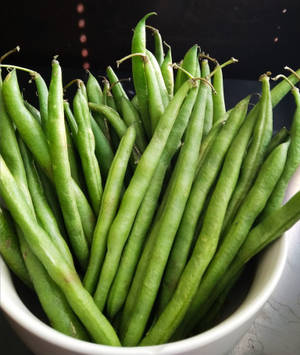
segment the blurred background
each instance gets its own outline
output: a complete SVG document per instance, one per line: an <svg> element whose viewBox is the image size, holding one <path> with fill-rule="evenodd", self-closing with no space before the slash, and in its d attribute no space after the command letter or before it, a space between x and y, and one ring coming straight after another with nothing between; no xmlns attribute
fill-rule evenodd
<svg viewBox="0 0 300 355"><path fill-rule="evenodd" d="M132 30L140 18L150 11L155 11L159 14L150 18L148 24L158 27L164 40L172 46L174 60L179 61L190 46L196 43L205 51L222 62L232 56L240 60L239 64L226 68L224 77L256 80L261 73L270 70L275 74L281 71L285 64L295 68L299 63L299 24L300 0L225 0L148 0L144 1L90 0L53 0L49 1L12 1L1 7L1 54L17 45L21 45L21 53L8 60L47 73L52 56L58 54L63 66L76 72L78 76L83 74L82 68L90 69L95 72L103 72L108 65L114 65L116 60L130 53ZM130 71L130 63L122 65L122 72ZM149 31L148 38L150 49L152 44L151 34Z"/></svg>

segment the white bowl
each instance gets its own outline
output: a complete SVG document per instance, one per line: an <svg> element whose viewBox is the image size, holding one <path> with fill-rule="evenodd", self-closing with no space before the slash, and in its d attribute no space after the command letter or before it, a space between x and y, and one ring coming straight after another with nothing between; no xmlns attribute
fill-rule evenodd
<svg viewBox="0 0 300 355"><path fill-rule="evenodd" d="M121 348L98 345L74 339L56 331L44 323L31 313L19 297L14 286L9 270L0 257L0 305L12 326L21 338L35 354L42 355L141 355L151 354L172 355L180 354L189 355L216 355L227 354L247 331L255 319L257 314L269 298L278 283L286 262L287 252L287 242L288 234L299 232L299 225L287 232L284 236L268 247L260 257L254 279L246 298L236 310L222 322L213 328L196 336L180 341L163 345L148 347ZM300 189L300 170L299 168L288 190L287 199Z"/></svg>

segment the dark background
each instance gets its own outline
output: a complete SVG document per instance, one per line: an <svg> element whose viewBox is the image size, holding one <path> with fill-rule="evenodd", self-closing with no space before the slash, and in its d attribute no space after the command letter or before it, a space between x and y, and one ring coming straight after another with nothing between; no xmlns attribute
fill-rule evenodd
<svg viewBox="0 0 300 355"><path fill-rule="evenodd" d="M78 76L82 75L82 66L84 62L89 62L92 71L101 72L108 65L114 64L116 60L130 53L130 43L133 29L140 18L148 12L155 11L159 14L150 18L148 23L159 28L164 40L172 45L174 61L179 61L189 47L196 43L204 50L222 62L232 56L239 59L240 63L227 68L224 74L226 78L235 78L256 80L261 73L269 70L278 74L285 64L297 68L299 55L299 24L300 0L197 0L167 0L127 1L105 0L99 1L75 0L52 0L50 1L12 1L3 3L1 7L0 31L1 35L1 52L5 52L18 44L21 48L21 53L7 61L45 71L47 76L49 64L53 55L59 54L62 65L75 71ZM85 47L88 51L88 57L82 58L81 51ZM78 23L81 18L86 22L83 28L78 28ZM77 7L80 3L84 5L83 13L78 12ZM81 43L80 37L83 33L88 41ZM122 70L129 71L129 63L122 66ZM149 32L148 43L152 40Z"/></svg>

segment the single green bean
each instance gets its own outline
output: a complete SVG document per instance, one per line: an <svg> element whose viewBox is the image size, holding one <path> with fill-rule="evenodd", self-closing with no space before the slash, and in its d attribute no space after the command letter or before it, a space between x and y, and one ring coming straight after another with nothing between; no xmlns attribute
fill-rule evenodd
<svg viewBox="0 0 300 355"><path fill-rule="evenodd" d="M168 50L163 62L161 66L161 71L167 90L169 97L170 101L173 97L174 91L174 72L173 72L171 47L169 46L168 45Z"/></svg>
<svg viewBox="0 0 300 355"><path fill-rule="evenodd" d="M193 45L187 52L184 57L181 67L190 73L191 75L195 75L196 69L199 64L198 61L198 52L199 46L197 45ZM188 78L187 74L180 70L178 70L175 80L174 88L174 92L176 93L180 87Z"/></svg>
<svg viewBox="0 0 300 355"><path fill-rule="evenodd" d="M168 104L170 99L169 98L168 92L162 74L161 68L155 57L150 50L146 50L146 53L152 65L157 81L160 93L162 98L163 105L165 108Z"/></svg>
<svg viewBox="0 0 300 355"><path fill-rule="evenodd" d="M94 233L88 267L84 279L83 283L86 289L93 295L98 280L101 267L105 255L106 247L106 243L108 232L118 207L128 162L133 146L135 139L135 130L133 126L128 128L126 133L121 140L120 144L113 161L107 179L102 199L101 206L96 226Z"/></svg>
<svg viewBox="0 0 300 355"><path fill-rule="evenodd" d="M59 64L56 60L52 60L52 76L50 84L49 93L48 115L47 128L49 148L51 156L53 175L56 189L62 210L65 223L73 250L80 264L83 269L87 266L89 250L81 221L74 194L74 190L71 177L71 173L68 156L65 128L63 101L63 93L61 71Z"/></svg>
<svg viewBox="0 0 300 355"><path fill-rule="evenodd" d="M127 129L126 125L116 110L106 105L99 104L89 103L89 107L93 112L97 112L102 114L108 119L110 123L113 127L119 138L123 138L122 137L125 133Z"/></svg>
<svg viewBox="0 0 300 355"><path fill-rule="evenodd" d="M104 104L104 96L100 85L97 79L89 72L89 77L86 86L87 91L88 101L91 102L98 104ZM105 136L109 143L110 137L108 129L108 128L103 116L98 113L94 113L94 117L101 130Z"/></svg>
<svg viewBox="0 0 300 355"><path fill-rule="evenodd" d="M204 125L203 130L203 134L204 138L208 134L212 127L214 120L213 117L214 113L213 100L213 96L217 94L213 95L212 90L210 90L207 96L206 109ZM202 76L210 81L210 71L209 64L207 59L203 59L201 63L201 68ZM216 122L219 120L214 121Z"/></svg>
<svg viewBox="0 0 300 355"><path fill-rule="evenodd" d="M290 134L286 127L282 127L277 134L275 134L272 138L266 151L265 156L268 156L277 146L285 141L289 138Z"/></svg>
<svg viewBox="0 0 300 355"><path fill-rule="evenodd" d="M141 116L142 121L147 135L151 138L151 125L149 117L148 106L148 91L146 79L144 69L144 62L142 58L136 56L132 58L132 67L133 81L136 94L138 99L139 105L139 109ZM132 44L131 49L132 54L137 53L146 54L146 42L145 23L149 16L156 14L157 13L152 12L145 15L138 23L135 28L134 33L132 40Z"/></svg>
<svg viewBox="0 0 300 355"><path fill-rule="evenodd" d="M121 99L124 97L129 100L129 99L119 79L113 70L111 66L108 66L106 70L106 73L110 83L111 90L113 94L114 100L115 100L118 111L119 112L121 112Z"/></svg>
<svg viewBox="0 0 300 355"><path fill-rule="evenodd" d="M216 93L213 97L213 122L215 122L219 120L224 115L226 111L224 95L223 79L223 75L221 66L217 62L217 66L215 71L214 69L213 84L213 85L216 91Z"/></svg>
<svg viewBox="0 0 300 355"><path fill-rule="evenodd" d="M41 118L39 110L28 102L29 101L24 100L24 104L27 109L39 124L41 124Z"/></svg>
<svg viewBox="0 0 300 355"><path fill-rule="evenodd" d="M48 117L48 89L46 84L44 80L40 74L36 72L35 71L33 75L32 75L36 85L39 102L39 109L41 118L41 122L43 129L45 129Z"/></svg>
<svg viewBox="0 0 300 355"><path fill-rule="evenodd" d="M131 180L129 185L124 194L117 214L111 226L108 237L108 247L97 289L95 296L95 300L100 309L104 307L108 294L110 288L118 267L121 255L131 229L138 210L143 199L152 177L157 166L171 130L183 101L191 87L196 83L192 80L188 80L178 92L178 93L169 104L157 126L152 138L140 159Z"/></svg>
<svg viewBox="0 0 300 355"><path fill-rule="evenodd" d="M14 127L12 122L6 110L3 96L2 87L2 83L0 86L0 132L2 132L0 139L0 153L4 158L18 183L19 184L25 199L31 199L27 188L26 175L23 163L16 136Z"/></svg>
<svg viewBox="0 0 300 355"><path fill-rule="evenodd" d="M158 29L147 25L146 27L150 29L151 29L153 37L154 37L154 49L155 57L160 67L162 64L164 59L164 55L163 44L162 39L160 33Z"/></svg>

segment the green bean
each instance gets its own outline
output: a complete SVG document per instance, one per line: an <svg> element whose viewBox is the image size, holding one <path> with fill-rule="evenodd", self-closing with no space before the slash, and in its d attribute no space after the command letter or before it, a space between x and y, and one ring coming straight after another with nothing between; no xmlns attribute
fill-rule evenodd
<svg viewBox="0 0 300 355"><path fill-rule="evenodd" d="M29 287L32 287L31 279L29 275L23 260L15 230L10 216L8 212L4 210L0 206L0 253L3 259L8 266L18 277L21 280Z"/></svg>
<svg viewBox="0 0 300 355"><path fill-rule="evenodd" d="M260 166L263 160L272 135L273 125L273 121L271 99L269 85L269 78L265 75L261 77L262 85L262 95L260 105L255 108L249 113L248 117L252 115L256 115L259 110L259 115L256 126L254 130L252 141L246 156L244 160L239 181L237 185L228 207L223 226L223 233L225 235L231 225L235 215L239 207L250 188Z"/></svg>
<svg viewBox="0 0 300 355"><path fill-rule="evenodd" d="M30 199L30 195L26 186L26 174L22 160L21 154L19 148L13 124L6 110L3 98L2 84L0 84L0 132L2 132L0 140L0 152L2 156L3 156L21 188L23 195L26 200ZM5 133L5 139L3 138Z"/></svg>
<svg viewBox="0 0 300 355"><path fill-rule="evenodd" d="M6 107L10 116L14 122L23 140L32 153L37 162L38 162L47 176L53 182L53 178L50 155L46 136L38 122L36 121L25 107L21 93L19 88L15 70L12 70L6 77L3 83L3 96ZM91 212L91 209L84 195L73 179L72 184L83 227L87 238L91 238L91 229L93 231L95 219Z"/></svg>
<svg viewBox="0 0 300 355"><path fill-rule="evenodd" d="M29 271L36 292L43 308L49 320L52 327L58 331L78 339L88 341L89 338L85 329L80 323L67 302L67 301L56 284L52 280L43 266L31 251L26 241L21 236L20 240L21 248L26 266Z"/></svg>
<svg viewBox="0 0 300 355"><path fill-rule="evenodd" d="M106 70L106 73L110 83L111 90L113 94L114 100L115 100L118 111L119 112L121 112L121 99L124 97L129 100L129 99L125 91L122 86L122 85L117 76L113 70L111 66L108 66Z"/></svg>
<svg viewBox="0 0 300 355"><path fill-rule="evenodd" d="M213 84L213 85L217 93L213 96L213 122L217 121L224 115L226 111L224 95L223 81L223 77L222 70L221 66L217 63L217 66L215 71L214 69Z"/></svg>
<svg viewBox="0 0 300 355"><path fill-rule="evenodd" d="M198 321L201 320L217 297L221 294L231 280L241 269L245 264L247 262L256 255L264 248L279 237L300 219L300 192L298 192L284 205L261 220L261 222L252 229L248 235L245 242L222 278L205 304L199 310L193 309L197 311L197 317ZM190 314L192 310L191 305L189 310ZM184 330L181 334L185 333Z"/></svg>
<svg viewBox="0 0 300 355"><path fill-rule="evenodd" d="M72 309L86 328L95 341L98 343L118 346L120 343L111 325L97 308L88 292L84 289L74 268L69 265L64 259L53 244L48 235L37 223L26 202L20 196L20 191L16 182L7 167L1 155L0 156L0 193L17 224L22 227L23 234L32 251L38 258L56 284L60 287ZM50 83L49 98L49 111L48 124L51 123L52 89Z"/></svg>
<svg viewBox="0 0 300 355"><path fill-rule="evenodd" d="M291 138L291 143L289 147L287 160L285 168L281 177L269 200L267 205L262 215L265 216L281 206L289 181L295 172L298 167L300 163L300 96L299 91L296 87L292 87L292 91L296 104L296 108L293 119L290 136Z"/></svg>
<svg viewBox="0 0 300 355"><path fill-rule="evenodd" d="M113 161L109 173L103 194L101 205L96 227L94 233L89 262L87 270L83 282L86 289L92 294L94 292L99 276L101 265L105 256L107 235L117 209L121 195L125 173L130 155L132 150L135 139L135 130L133 126L128 128L126 133L121 140L120 144Z"/></svg>
<svg viewBox="0 0 300 355"><path fill-rule="evenodd" d="M206 110L204 123L203 132L203 136L205 137L209 132L212 127L214 121L213 118L214 113L213 108L213 94L211 89L207 95ZM210 72L209 64L207 59L203 59L201 63L201 68L202 76L205 78L209 78Z"/></svg>
<svg viewBox="0 0 300 355"><path fill-rule="evenodd" d="M142 153L145 149L147 144L146 137L138 111L136 109L133 104L129 100L124 97L122 97L121 102L121 110L123 118L127 126L133 125L135 126L136 134L136 142L137 146Z"/></svg>
<svg viewBox="0 0 300 355"><path fill-rule="evenodd" d="M153 66L147 54L146 56L143 57L144 61L144 67L148 92L148 106L151 124L152 133L155 129L165 109L165 104L164 106L163 100L157 78L156 77Z"/></svg>
<svg viewBox="0 0 300 355"><path fill-rule="evenodd" d="M13 120L24 141L25 141L27 145L34 155L36 159L48 176L52 175L50 160L50 156L46 139L41 127L37 121L31 115L24 105L23 99L20 92L15 69L8 73L3 83L2 89L5 105L9 115ZM33 131L36 133L33 140L32 137Z"/></svg>
<svg viewBox="0 0 300 355"><path fill-rule="evenodd" d="M290 85L287 81L283 80L278 84L271 90L271 94L272 106L273 108L277 106L278 104L282 99L290 90ZM300 78L293 74L291 74L288 78L291 83L295 85L299 80L299 79ZM300 73L300 69L299 69L295 72L299 77Z"/></svg>
<svg viewBox="0 0 300 355"><path fill-rule="evenodd" d="M131 102L139 113L140 113L139 105L138 103L138 99L136 95L131 99Z"/></svg>
<svg viewBox="0 0 300 355"><path fill-rule="evenodd" d="M198 52L199 46L197 45L193 45L187 52L184 57L181 67L193 75L195 75L195 73L198 63ZM187 74L180 70L177 73L174 86L174 93L176 93L180 87L188 77Z"/></svg>
<svg viewBox="0 0 300 355"><path fill-rule="evenodd" d="M159 225L156 238L156 242L151 253L151 257L148 265L145 271L144 278L139 294L136 300L136 304L132 312L130 321L126 324L122 323L121 335L125 346L133 346L137 344L142 336L152 309L174 239L179 224L187 201L194 177L201 140L205 110L206 94L209 89L207 84L202 83L200 87L196 101L198 103L194 107L185 137L184 144L181 149L176 165L174 173L174 178Z"/></svg>
<svg viewBox="0 0 300 355"><path fill-rule="evenodd" d="M80 83L73 102L74 114L78 129L76 139L81 162L89 196L96 215L99 211L102 193L102 183L100 171L97 159L95 155L95 141L91 126L90 115L87 101L82 88L83 83Z"/></svg>
<svg viewBox="0 0 300 355"><path fill-rule="evenodd" d="M229 116L229 115L228 111L224 117L223 116L224 120L219 121L215 123L209 132L204 138L201 145L199 153L197 168L197 174L205 160L206 156L213 144L216 138L225 124Z"/></svg>
<svg viewBox="0 0 300 355"><path fill-rule="evenodd" d="M65 223L73 250L83 270L87 265L89 251L87 242L81 222L79 213L74 195L74 190L72 182L66 141L64 115L63 100L63 93L61 71L59 64L56 60L52 60L52 76L50 84L47 128L49 147L51 157L54 181L62 210Z"/></svg>
<svg viewBox="0 0 300 355"><path fill-rule="evenodd" d="M137 56L133 56L132 59L132 67L133 81L136 94L138 99L139 105L139 109L141 116L142 121L147 135L151 138L151 124L149 119L148 104L148 91L146 79L144 69L144 63L143 59ZM145 15L138 23L135 28L134 33L132 40L132 44L131 49L132 54L137 53L146 54L146 42L145 23L149 16L156 14L157 13L152 12Z"/></svg>
<svg viewBox="0 0 300 355"><path fill-rule="evenodd" d="M173 97L174 89L174 76L172 64L172 57L171 48L168 44L168 50L163 62L161 66L161 71L169 97L170 101Z"/></svg>
<svg viewBox="0 0 300 355"><path fill-rule="evenodd" d="M100 309L104 307L109 290L117 270L122 252L136 215L150 182L161 156L176 117L178 113L183 101L189 90L196 83L192 80L188 80L178 92L178 93L169 104L157 126L152 138L140 159L138 164L132 177L129 185L124 194L117 214L111 226L108 237L107 252L99 279L97 296L95 300Z"/></svg>
<svg viewBox="0 0 300 355"><path fill-rule="evenodd" d="M72 137L76 144L77 144L76 142L78 130L78 126L75 118L68 102L69 101L64 100L64 112L67 119L68 125L71 131Z"/></svg>
<svg viewBox="0 0 300 355"><path fill-rule="evenodd" d="M155 57L150 50L146 50L146 53L152 65L157 81L160 93L162 98L163 105L165 108L168 104L170 99L169 98L168 92L162 74L161 68Z"/></svg>
<svg viewBox="0 0 300 355"><path fill-rule="evenodd" d="M89 107L93 112L97 112L102 114L108 119L110 123L113 127L119 138L123 138L122 137L125 133L127 129L126 125L116 110L106 105L97 104L91 103L89 103Z"/></svg>
<svg viewBox="0 0 300 355"><path fill-rule="evenodd" d="M211 243L217 244L228 203L236 185L244 155L257 117L253 116L251 120L245 120L238 133L233 140L228 151L219 177L205 212L201 234L210 236ZM180 229L169 258L162 286L160 297L160 310L162 311L167 305L175 291L181 275L187 262L191 244L191 239L181 239ZM211 223L212 218L214 218L214 223Z"/></svg>
<svg viewBox="0 0 300 355"><path fill-rule="evenodd" d="M187 313L184 321L181 326L184 330L192 329L195 323L193 320L195 309L199 310L209 297L215 287L219 282L245 240L256 218L263 209L275 186L284 168L288 150L289 142L282 144L275 149L266 160L262 166L254 184L240 208L236 216L230 229L229 229L213 259L208 267L196 293L190 309Z"/></svg>
<svg viewBox="0 0 300 355"><path fill-rule="evenodd" d="M97 79L89 72L89 75L88 80L86 86L87 91L88 101L91 102L98 104L104 104L104 98L102 90L100 85ZM107 126L104 121L104 117L101 114L95 113L94 117L97 123L101 129L106 138L109 140L109 132L107 132Z"/></svg>
<svg viewBox="0 0 300 355"><path fill-rule="evenodd" d="M267 156L280 144L287 140L290 135L290 134L286 127L282 127L272 138L266 151L265 156Z"/></svg>
<svg viewBox="0 0 300 355"><path fill-rule="evenodd" d="M48 89L46 84L42 77L39 73L35 72L34 71L33 77L37 90L39 102L39 109L41 118L41 122L43 129L45 129L48 117Z"/></svg>
<svg viewBox="0 0 300 355"><path fill-rule="evenodd" d="M47 202L40 179L33 160L28 151L22 140L19 140L19 145L21 152L26 172L28 186L31 196L35 212L39 223L49 235L54 244L65 259L69 263L73 266L73 259L69 249L65 241L61 235L58 225L54 216Z"/></svg>
<svg viewBox="0 0 300 355"><path fill-rule="evenodd" d="M91 125L94 136L95 142L95 152L100 168L101 173L103 176L106 180L114 155L108 140L107 139L103 133L95 120L91 114Z"/></svg>
<svg viewBox="0 0 300 355"><path fill-rule="evenodd" d="M161 89L152 63L149 58L148 54L135 53L125 57L117 61L118 66L124 61L131 57L140 56L143 58L145 75L148 93L148 106L151 124L151 129L153 133L157 124L162 114L163 113L168 102L167 92L164 93L166 94L165 99L167 100L165 104L163 101L163 96L161 93ZM160 67L158 70L160 71Z"/></svg>
<svg viewBox="0 0 300 355"><path fill-rule="evenodd" d="M42 187L48 203L51 209L57 223L59 227L60 232L65 239L67 238L66 228L65 227L63 218L56 191L53 185L49 179L44 173L39 166L36 166L37 171L42 184Z"/></svg>
<svg viewBox="0 0 300 355"><path fill-rule="evenodd" d="M198 87L191 89L183 103L173 126L155 172L152 178L151 183L146 193L140 208L139 209L132 229L123 253L118 270L109 295L107 306L107 311L111 318L120 310L126 298L136 266L138 262L146 236L148 230L151 224L156 208L162 188L163 183L166 172L170 164L172 158L177 150L188 122L197 96Z"/></svg>
<svg viewBox="0 0 300 355"><path fill-rule="evenodd" d="M207 211L203 225L197 241L190 259L183 272L175 292L169 303L155 324L148 333L141 343L141 345L159 344L168 341L186 314L185 320L182 326L186 329L191 327L196 313L191 314L188 310L189 305L193 298L197 303L200 298L197 291L198 286L211 260L208 270L217 262L216 256L212 261L218 242L215 237L214 230L214 209ZM241 237L244 239L247 235L256 217L263 208L283 169L288 147L288 143L284 143L276 149L265 162L253 188L249 194L238 214L226 241L226 238L221 248L226 245L227 249L223 253L223 258L219 259L219 270L223 272L227 265L226 261L230 262L229 258L234 256L241 244ZM221 225L219 225L219 234L221 231ZM187 318L192 322L187 324ZM234 234L237 239L235 241ZM203 286L204 279L201 284Z"/></svg>
<svg viewBox="0 0 300 355"><path fill-rule="evenodd" d="M160 33L158 29L147 25L146 27L150 29L151 29L153 37L154 37L154 49L155 57L160 67L162 64L164 59L164 55L163 44L162 39Z"/></svg>
<svg viewBox="0 0 300 355"><path fill-rule="evenodd" d="M39 124L41 124L41 118L39 110L28 102L29 101L24 100L24 104L27 109Z"/></svg>

